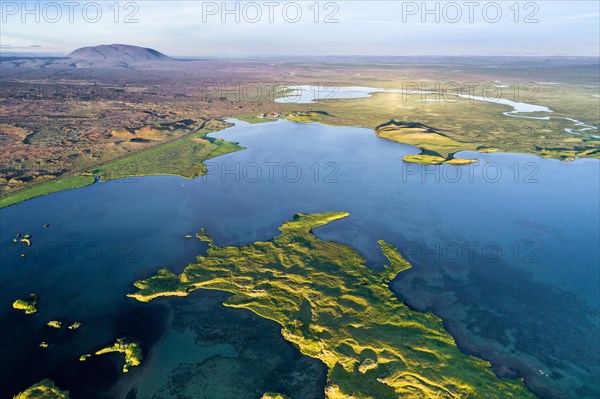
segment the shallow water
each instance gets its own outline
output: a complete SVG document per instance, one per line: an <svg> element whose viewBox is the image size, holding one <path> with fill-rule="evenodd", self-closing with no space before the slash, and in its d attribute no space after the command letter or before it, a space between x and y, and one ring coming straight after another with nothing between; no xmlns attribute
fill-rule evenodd
<svg viewBox="0 0 600 399"><path fill-rule="evenodd" d="M255 397L257 389L283 388L293 375L310 380L320 389L324 381L319 364L300 355L277 334L277 326L267 323L268 339L255 339L251 331L266 321L217 305L223 299L210 293L143 304L126 298L134 280L153 274L160 266L179 270L205 249L201 242L182 238L205 227L219 245L239 244L268 239L278 234L277 227L298 212L348 211L352 216L316 230L318 237L350 244L366 257L369 265L378 268L384 261L375 241L382 238L396 245L415 267L394 280L392 289L412 306L440 314L463 350L494 361L496 371L503 375L523 375L540 396L559 398L591 398L599 392L593 377L598 374L599 199L600 161L584 160L568 163L515 154L460 154L482 160L470 166L421 166L402 162L402 156L419 150L379 138L367 129L279 121L257 125L236 122L236 127L212 135L241 143L249 149L207 161L208 175L194 180L163 176L129 178L50 195L0 210L2 250L0 289L0 316L6 323L2 336L3 364L14 365L1 371L0 396L8 396L44 377L54 378L58 385L76 392L98 392L94 397L143 398L174 396L200 398L244 376L237 397ZM120 357L92 358L89 364L76 362L79 356L108 344L121 335L141 340L147 360L128 375L120 375ZM12 301L33 292L40 294L39 312L29 317L10 309ZM78 331L52 331L43 325L52 318L85 323ZM16 232L33 234L33 246L24 259L19 256L26 249L11 243ZM265 373L259 373L248 366L253 361L273 361ZM293 398L306 398L299 385L287 384ZM214 332L219 325L231 325L233 332ZM192 352L196 363L186 357L167 354ZM42 339L51 344L47 351L36 346ZM281 369L283 364L295 364L295 370ZM196 308L205 312L195 320Z"/></svg>

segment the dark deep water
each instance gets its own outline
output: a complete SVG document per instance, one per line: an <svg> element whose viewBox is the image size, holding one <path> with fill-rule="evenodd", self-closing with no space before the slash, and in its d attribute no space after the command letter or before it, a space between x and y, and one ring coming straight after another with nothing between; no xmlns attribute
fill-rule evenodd
<svg viewBox="0 0 600 399"><path fill-rule="evenodd" d="M246 311L221 307L226 293L197 292L187 298L174 298L143 304L124 296L134 290L133 281L153 274L160 266L180 270L206 248L200 241L183 238L205 227L219 245L240 244L274 237L278 226L298 212L349 211L351 216L315 231L319 237L353 245L374 266L384 263L375 240L383 238L397 246L414 267L394 280L392 290L413 307L438 313L462 349L491 361L500 376L525 376L528 385L540 396L551 398L596 398L599 394L599 240L600 162L591 159L567 163L516 154L471 154L482 161L465 167L407 165L401 161L402 156L419 150L375 137L370 130L281 121L259 125L241 123L214 136L239 142L249 149L207 161L209 175L193 180L165 176L128 178L46 196L0 210L1 243L0 294L1 346L0 397L9 397L43 378L51 378L75 398L258 398L265 391L278 391L299 399L324 397L325 369L320 362L304 357L279 335L277 326ZM112 343L119 336L141 341L145 358L141 366L121 374L122 356L106 355L79 362L78 357ZM12 302L33 292L40 296L37 314L25 315L10 308ZM52 329L44 325L51 319L84 323L79 330ZM32 234L32 248L11 242L17 232ZM46 349L37 347L42 340L51 346Z"/></svg>

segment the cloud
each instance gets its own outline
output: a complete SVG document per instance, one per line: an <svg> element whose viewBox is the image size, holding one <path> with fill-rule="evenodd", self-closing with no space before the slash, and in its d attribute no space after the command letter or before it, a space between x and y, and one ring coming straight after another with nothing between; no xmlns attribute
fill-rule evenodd
<svg viewBox="0 0 600 399"><path fill-rule="evenodd" d="M10 45L0 48L17 50L69 52L78 47L119 42L155 48L167 54L182 56L223 55L314 55L343 54L388 55L411 53L418 54L510 54L515 55L533 53L539 55L561 54L566 55L596 55L600 46L598 22L600 15L597 4L589 2L574 2L575 6L558 2L540 2L539 24L514 23L512 13L506 13L504 19L495 25L484 21L449 23L421 22L421 18L413 18L407 23L402 22L400 6L392 2L342 2L335 17L340 23L314 23L313 10L304 7L304 19L295 24L282 20L280 11L274 23L270 23L266 17L258 23L238 22L230 15L224 23L220 15L213 15L203 22L201 1L177 1L166 3L151 1L139 1L138 23L114 23L112 14L107 11L101 21L95 24L87 23L78 17L74 23L21 23L17 18L2 26L1 41ZM328 13L321 10L321 19Z"/></svg>
<svg viewBox="0 0 600 399"><path fill-rule="evenodd" d="M1 44L0 47L1 48L5 49L18 50L41 49L52 49L41 45L35 44L24 46L17 46L9 44Z"/></svg>
<svg viewBox="0 0 600 399"><path fill-rule="evenodd" d="M594 19L594 23L598 24L598 19L600 19L600 13L584 13L586 14L569 15L558 17L551 18L553 22L555 22L580 21L590 19Z"/></svg>

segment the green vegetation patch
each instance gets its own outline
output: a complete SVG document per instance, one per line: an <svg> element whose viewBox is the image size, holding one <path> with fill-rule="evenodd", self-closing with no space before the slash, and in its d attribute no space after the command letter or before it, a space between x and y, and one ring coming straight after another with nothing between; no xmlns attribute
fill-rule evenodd
<svg viewBox="0 0 600 399"><path fill-rule="evenodd" d="M37 312L37 304L39 297L35 294L31 294L25 299L18 299L14 301L12 305L14 309L21 310L28 314L32 314Z"/></svg>
<svg viewBox="0 0 600 399"><path fill-rule="evenodd" d="M75 330L81 327L82 324L79 322L75 322L67 327L69 328L67 329L74 330Z"/></svg>
<svg viewBox="0 0 600 399"><path fill-rule="evenodd" d="M264 123L275 122L278 120L275 118L270 118L264 117L261 115L252 115L244 114L242 115L234 115L235 118L241 121L243 121L252 124L257 124Z"/></svg>
<svg viewBox="0 0 600 399"><path fill-rule="evenodd" d="M290 399L289 397L282 394L267 392L269 393L265 393L261 398L262 399Z"/></svg>
<svg viewBox="0 0 600 399"><path fill-rule="evenodd" d="M80 175L76 176L72 176L50 181L16 193L8 194L0 198L0 208L15 204L33 198L69 189L76 188L80 188L92 184L94 181L94 177L90 175Z"/></svg>
<svg viewBox="0 0 600 399"><path fill-rule="evenodd" d="M123 367L123 373L127 373L131 367L135 367L140 365L142 360L142 353L140 345L136 342L129 341L125 338L119 338L113 345L99 350L94 354L99 355L116 352L125 354L125 363ZM85 361L86 357L80 357L80 361Z"/></svg>
<svg viewBox="0 0 600 399"><path fill-rule="evenodd" d="M566 132L565 128L573 128L574 123L564 118L574 118L596 126L598 122L597 100L590 96L588 87L569 85L569 91L546 88L534 100L554 110L549 120L529 119L505 116L504 112L510 111L510 106L466 99L455 101L445 101L443 92L433 92L426 97L432 101L424 101L424 95L419 93L390 93L376 92L365 98L323 100L316 104L290 104L278 103L278 110L283 114L299 114L288 118L298 122L318 122L336 126L355 126L373 129L382 126L382 122L399 120L416 121L430 127L435 125L435 130L451 141L432 136L418 137L396 137L395 141L415 145L428 155L438 155L447 159L447 155L462 150L478 150L492 147L503 152L523 153L569 161L581 158L600 158L600 149L596 138L597 130L591 130L575 136L578 140L571 140L574 136ZM405 81L375 80L367 78L361 82L339 82L340 86L353 86L384 87L388 89L404 89ZM435 86L439 76L432 80L417 75L412 77L429 87ZM502 99L515 100L514 96L505 91ZM469 93L467 86L461 88L462 93ZM412 159L421 163L429 161ZM464 76L467 82L472 76ZM537 116L549 116L540 112ZM536 116L529 113L522 116Z"/></svg>
<svg viewBox="0 0 600 399"><path fill-rule="evenodd" d="M106 181L133 176L162 175L176 175L186 178L195 178L206 173L203 162L209 159L245 148L235 143L214 138L206 137L208 133L224 129L232 125L219 121L208 121L204 128L185 136L123 158L86 172L77 173L71 176L55 179L21 191L6 195L0 198L0 208L15 204L36 197L74 188L80 188L94 183L97 177L102 181Z"/></svg>
<svg viewBox="0 0 600 399"><path fill-rule="evenodd" d="M286 117L286 119L296 122L307 123L315 122L324 123L330 122L331 116L328 112L322 111L296 111L289 113Z"/></svg>
<svg viewBox="0 0 600 399"><path fill-rule="evenodd" d="M52 380L48 379L44 379L30 387L29 388L13 397L13 399L69 399L69 391L62 391L58 388L56 386Z"/></svg>
<svg viewBox="0 0 600 399"><path fill-rule="evenodd" d="M472 145L457 142L435 128L416 122L399 122L392 120L375 128L375 132L377 136L401 143L412 145L422 150L423 154L413 155L408 155L403 158L405 162L428 164L445 164L463 165L475 162L477 160L461 159L454 158L454 153L465 150L476 150Z"/></svg>
<svg viewBox="0 0 600 399"><path fill-rule="evenodd" d="M320 240L311 233L312 229L347 216L343 211L318 214L300 214L280 227L281 234L269 241L257 242L244 246L217 247L213 242L205 256L200 256L178 276L164 268L155 276L134 283L139 290L129 296L144 302L163 296L184 296L197 289L223 290L233 294L223 305L231 307L248 309L260 316L281 324L281 334L304 354L322 360L328 367L327 399L354 398L390 399L447 398L525 399L535 397L524 386L522 380L500 379L494 375L488 362L461 353L452 338L444 329L441 319L430 313L423 313L410 309L389 290L389 283L399 273L412 267L393 246L383 241L378 242L389 262L381 271L365 267L365 260L349 246Z"/></svg>
<svg viewBox="0 0 600 399"><path fill-rule="evenodd" d="M463 165L467 165L478 161L477 160L471 159L452 158L448 159L437 155L430 155L422 153L422 154L411 155L407 155L402 158L404 162L412 163L433 165L446 164L454 165L458 166Z"/></svg>
<svg viewBox="0 0 600 399"><path fill-rule="evenodd" d="M106 181L131 176L160 175L176 175L186 178L195 178L206 173L205 167L202 162L215 157L239 150L244 148L235 143L213 138L207 137L208 133L226 128L231 124L215 121L196 133L188 136L183 139L171 142L109 164L91 171L95 175L99 176L102 181Z"/></svg>
<svg viewBox="0 0 600 399"><path fill-rule="evenodd" d="M62 327L62 322L57 320L52 320L48 322L47 325L52 328L59 329Z"/></svg>

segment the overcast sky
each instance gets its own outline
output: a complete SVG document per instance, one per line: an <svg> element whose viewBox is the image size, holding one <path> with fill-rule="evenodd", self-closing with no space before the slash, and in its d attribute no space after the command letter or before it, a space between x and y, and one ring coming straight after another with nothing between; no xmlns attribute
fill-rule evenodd
<svg viewBox="0 0 600 399"><path fill-rule="evenodd" d="M315 6L315 2L263 1L222 2L182 1L138 1L132 2L111 0L94 2L80 1L70 7L68 2L38 2L2 1L1 49L4 53L41 51L56 54L65 54L79 47L101 44L122 43L151 47L172 56L245 55L585 55L598 56L600 51L600 1L458 1L454 2L418 1L324 1Z"/></svg>

